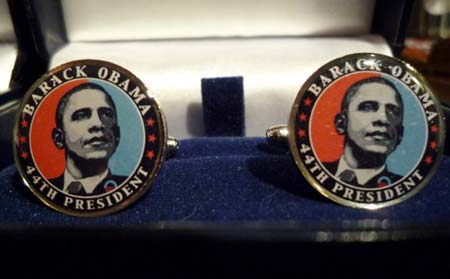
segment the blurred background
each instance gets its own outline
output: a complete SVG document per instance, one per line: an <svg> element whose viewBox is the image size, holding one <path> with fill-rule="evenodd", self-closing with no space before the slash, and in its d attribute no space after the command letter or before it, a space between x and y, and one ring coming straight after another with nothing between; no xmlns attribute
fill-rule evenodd
<svg viewBox="0 0 450 279"><path fill-rule="evenodd" d="M440 98L442 102L450 103L450 0L420 0L415 2L412 12L412 14L405 41L404 48L399 57L412 64L423 74L424 74Z"/></svg>

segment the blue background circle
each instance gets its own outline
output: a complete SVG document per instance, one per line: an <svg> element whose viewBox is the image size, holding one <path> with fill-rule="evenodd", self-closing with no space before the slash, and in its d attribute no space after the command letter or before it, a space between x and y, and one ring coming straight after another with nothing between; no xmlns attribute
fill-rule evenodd
<svg viewBox="0 0 450 279"><path fill-rule="evenodd" d="M386 74L382 74L382 77L393 83L400 94L404 105L404 111L403 120L404 132L403 137L401 142L394 152L389 155L386 161L387 168L392 172L404 176L411 172L416 165L421 159L426 146L427 136L427 124L425 116L419 100L409 88L400 81Z"/></svg>
<svg viewBox="0 0 450 279"><path fill-rule="evenodd" d="M130 176L138 165L143 155L144 140L144 128L141 116L138 110L131 99L120 89L114 85L102 80L88 78L89 82L97 84L103 87L108 92L116 106L119 129L120 129L120 142L115 152L109 161L109 168L114 175Z"/></svg>

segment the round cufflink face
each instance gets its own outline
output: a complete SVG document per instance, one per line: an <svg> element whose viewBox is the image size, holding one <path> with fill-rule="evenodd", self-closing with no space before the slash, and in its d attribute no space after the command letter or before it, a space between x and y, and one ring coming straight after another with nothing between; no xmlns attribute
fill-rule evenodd
<svg viewBox="0 0 450 279"><path fill-rule="evenodd" d="M329 199L346 206L370 209L375 209L396 204L410 198L425 186L437 169L443 152L445 129L439 102L422 76L409 65L397 59L381 55L364 53L346 56L332 61L322 67L311 76L302 87L294 103L289 120L289 143L292 154L298 167L312 186Z"/></svg>
<svg viewBox="0 0 450 279"><path fill-rule="evenodd" d="M148 189L155 178L163 162L167 137L165 119L158 103L139 79L123 68L108 62L93 60L78 60L60 66L51 70L39 79L28 91L19 110L14 132L14 151L16 164L26 186L44 203L57 211L76 216L99 216L113 213L126 207L136 200Z"/></svg>

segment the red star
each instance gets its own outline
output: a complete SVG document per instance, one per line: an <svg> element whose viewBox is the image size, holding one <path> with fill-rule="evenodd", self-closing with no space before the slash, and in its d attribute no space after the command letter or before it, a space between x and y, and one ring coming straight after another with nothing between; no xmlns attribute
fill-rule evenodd
<svg viewBox="0 0 450 279"><path fill-rule="evenodd" d="M437 125L433 125L431 126L431 130L433 133L437 133L438 131L439 130Z"/></svg>
<svg viewBox="0 0 450 279"><path fill-rule="evenodd" d="M21 144L25 144L27 140L25 136L21 136L20 135L19 140Z"/></svg>
<svg viewBox="0 0 450 279"><path fill-rule="evenodd" d="M304 137L306 134L305 130L301 129L297 132L297 133L299 137Z"/></svg>
<svg viewBox="0 0 450 279"><path fill-rule="evenodd" d="M24 159L27 159L28 157L28 153L24 151L25 152L22 152L20 156Z"/></svg>
<svg viewBox="0 0 450 279"><path fill-rule="evenodd" d="M147 139L148 141L149 142L154 143L157 139L157 138L154 134L150 134L152 135L149 135Z"/></svg>
<svg viewBox="0 0 450 279"><path fill-rule="evenodd" d="M436 149L438 144L437 145L437 141L432 141L430 144L430 148L434 150Z"/></svg>
<svg viewBox="0 0 450 279"><path fill-rule="evenodd" d="M306 98L304 101L304 105L306 106L310 106L312 103L311 99L310 98Z"/></svg>
<svg viewBox="0 0 450 279"><path fill-rule="evenodd" d="M20 123L21 127L24 128L28 127L28 120L27 122L24 118Z"/></svg>
<svg viewBox="0 0 450 279"><path fill-rule="evenodd" d="M432 163L432 161L433 161L431 156L426 156L425 160L424 160L428 165Z"/></svg>
<svg viewBox="0 0 450 279"><path fill-rule="evenodd" d="M147 126L154 126L155 122L156 121L152 118L151 118L147 120L146 121Z"/></svg>
<svg viewBox="0 0 450 279"><path fill-rule="evenodd" d="M151 150L146 152L146 157L150 159L153 159L155 156L154 152L152 151L154 150Z"/></svg>
<svg viewBox="0 0 450 279"><path fill-rule="evenodd" d="M303 122L307 120L307 115L305 113L301 113L298 117L299 120Z"/></svg>

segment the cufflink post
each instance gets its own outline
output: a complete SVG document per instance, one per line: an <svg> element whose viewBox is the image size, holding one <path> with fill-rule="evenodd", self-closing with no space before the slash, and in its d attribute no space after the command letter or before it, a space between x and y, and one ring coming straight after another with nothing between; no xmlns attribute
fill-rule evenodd
<svg viewBox="0 0 450 279"><path fill-rule="evenodd" d="M169 158L173 157L176 153L179 148L178 140L176 138L172 137L169 136L167 140L166 146L167 144L166 153L166 157Z"/></svg>
<svg viewBox="0 0 450 279"><path fill-rule="evenodd" d="M288 139L289 133L288 129L286 125L277 125L269 128L266 132L266 138L269 144L270 144L281 147L286 148L288 147Z"/></svg>

